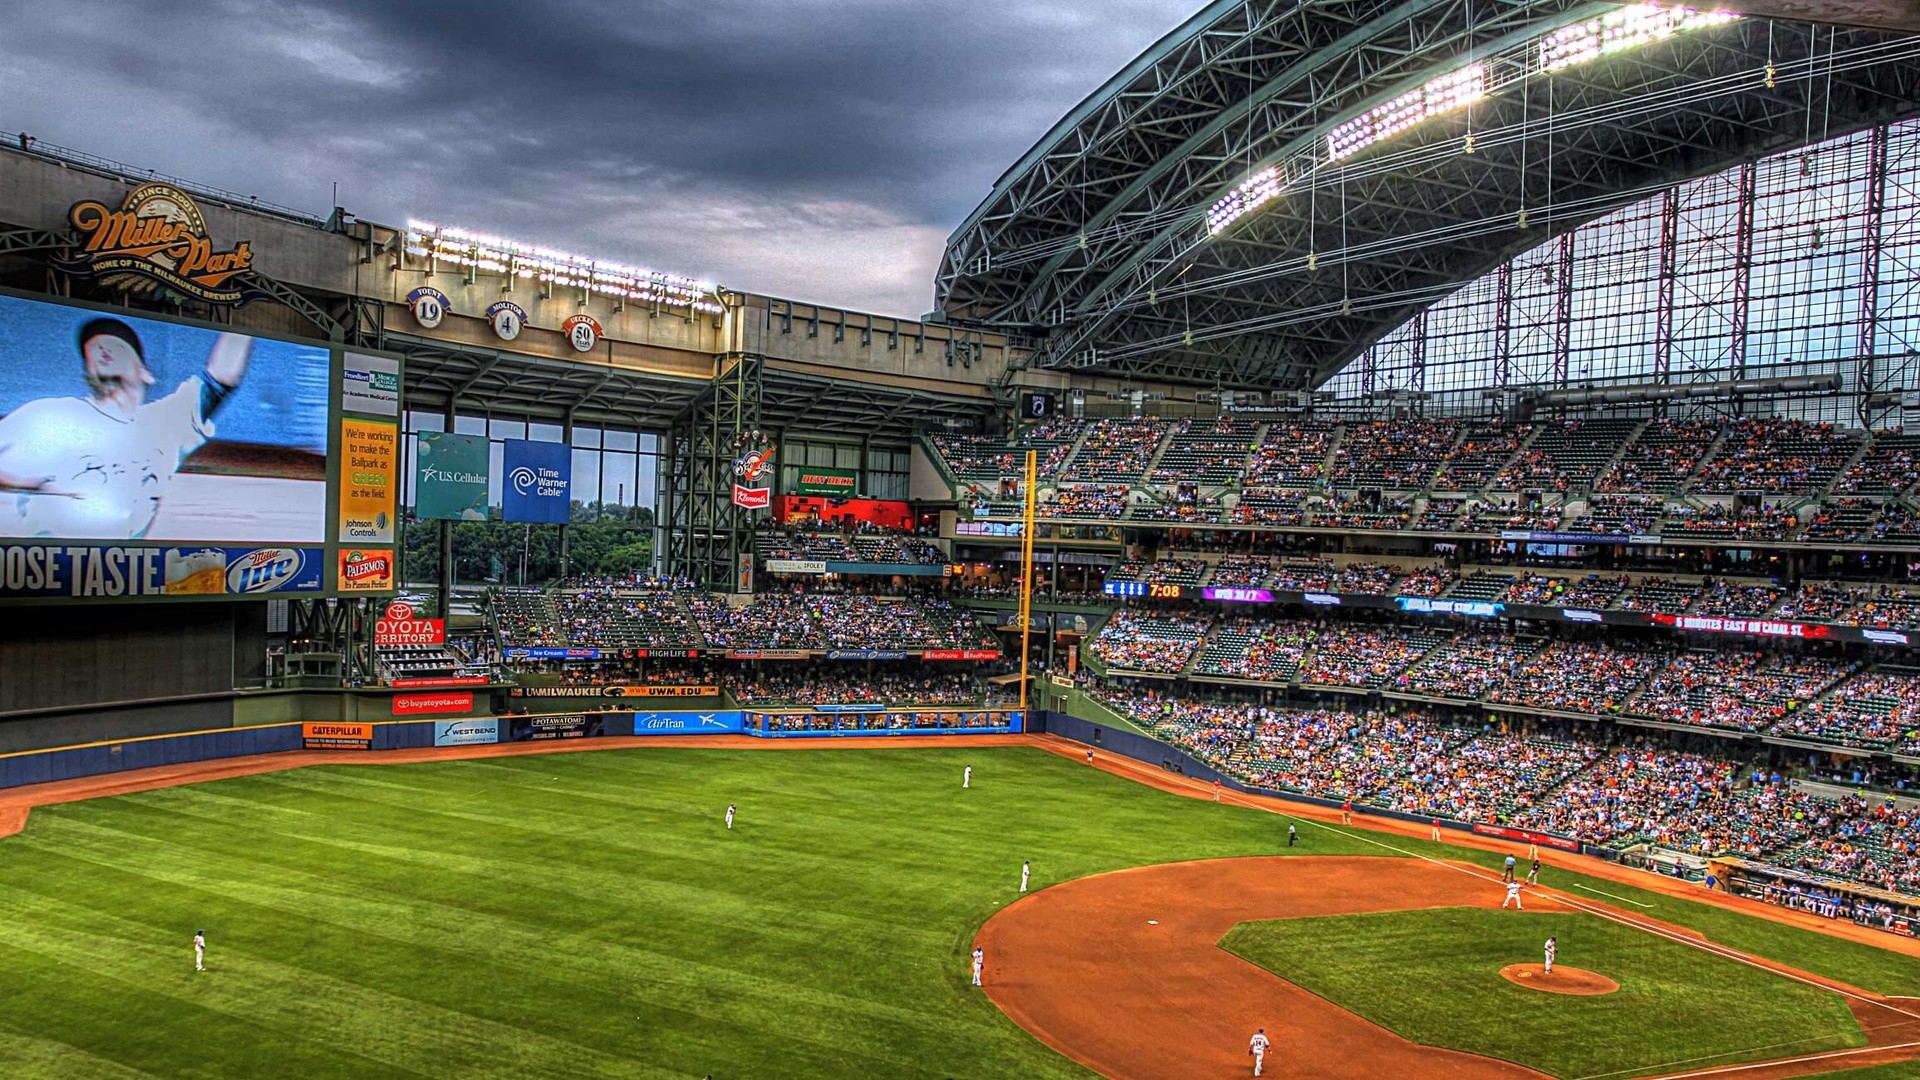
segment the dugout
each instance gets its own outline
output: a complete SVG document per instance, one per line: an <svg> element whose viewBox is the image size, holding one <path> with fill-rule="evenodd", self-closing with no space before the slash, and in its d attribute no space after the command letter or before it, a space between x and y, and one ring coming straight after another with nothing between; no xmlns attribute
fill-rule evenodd
<svg viewBox="0 0 1920 1080"><path fill-rule="evenodd" d="M1920 933L1920 903L1909 897L1863 885L1737 859L1714 859L1708 866L1710 886L1736 895L1837 920L1846 920L1864 926L1910 937Z"/></svg>

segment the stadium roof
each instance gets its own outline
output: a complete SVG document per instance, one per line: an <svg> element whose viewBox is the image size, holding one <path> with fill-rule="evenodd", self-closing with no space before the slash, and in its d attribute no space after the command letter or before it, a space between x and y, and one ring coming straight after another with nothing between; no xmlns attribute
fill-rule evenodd
<svg viewBox="0 0 1920 1080"><path fill-rule="evenodd" d="M1166 382L1254 389L1316 387L1390 329L1515 254L1664 187L1760 156L1920 113L1920 36L1900 31L1556 0L1217 0L1134 61L1063 119L1005 174L950 239L935 291L948 316L1032 337L1034 367L1105 372Z"/></svg>

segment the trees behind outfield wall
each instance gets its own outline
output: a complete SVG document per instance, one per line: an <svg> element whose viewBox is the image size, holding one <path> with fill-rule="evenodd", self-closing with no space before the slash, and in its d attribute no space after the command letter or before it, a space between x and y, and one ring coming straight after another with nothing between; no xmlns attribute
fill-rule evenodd
<svg viewBox="0 0 1920 1080"><path fill-rule="evenodd" d="M554 525L511 523L498 520L498 507L489 510L495 520L452 523L455 582L469 584L487 581L519 585L523 552L525 557L525 580L528 585L548 584L561 576L561 529ZM567 528L568 574L575 577L652 571L654 514L649 507L604 506L576 501L572 505L572 522ZM404 518L402 580L410 583L433 582L439 574L439 522Z"/></svg>

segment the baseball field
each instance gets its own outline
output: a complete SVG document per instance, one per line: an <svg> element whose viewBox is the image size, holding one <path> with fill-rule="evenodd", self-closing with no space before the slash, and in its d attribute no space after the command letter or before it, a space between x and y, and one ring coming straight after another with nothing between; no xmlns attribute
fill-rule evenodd
<svg viewBox="0 0 1920 1080"><path fill-rule="evenodd" d="M704 1077L1216 1077L1252 1075L1245 1041L1256 1025L1276 1036L1269 1076L1556 1076L1576 1080L1653 1075L1916 1077L1920 1065L1884 1063L1920 1050L1919 958L1554 866L1523 914L1499 910L1498 853L1297 818L1301 842L1286 848L1286 820L1268 810L1183 797L1039 748L979 746L775 751L659 748L293 769L36 808L21 832L0 841L0 1077ZM1562 962L1617 982L1607 996L1558 995L1500 978L1501 967L1535 961L1547 935L1559 935ZM968 956L977 940L986 948L986 993L969 985ZM207 932L207 972L193 971L192 935ZM1790 1064L1719 1074L1730 1064L1790 1058ZM1021 861L1032 860L1034 894L1018 896Z"/></svg>

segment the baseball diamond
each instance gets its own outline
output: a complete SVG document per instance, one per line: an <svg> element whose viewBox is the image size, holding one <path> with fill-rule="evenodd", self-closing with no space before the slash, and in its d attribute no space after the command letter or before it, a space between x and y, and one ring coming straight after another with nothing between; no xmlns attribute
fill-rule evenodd
<svg viewBox="0 0 1920 1080"><path fill-rule="evenodd" d="M1231 1080L1915 1080L1920 1071L1920 431L1920 63L1915 0L1669 2L1294 0L376 4L12 4L0 36L0 1080L750 1080Z"/></svg>

